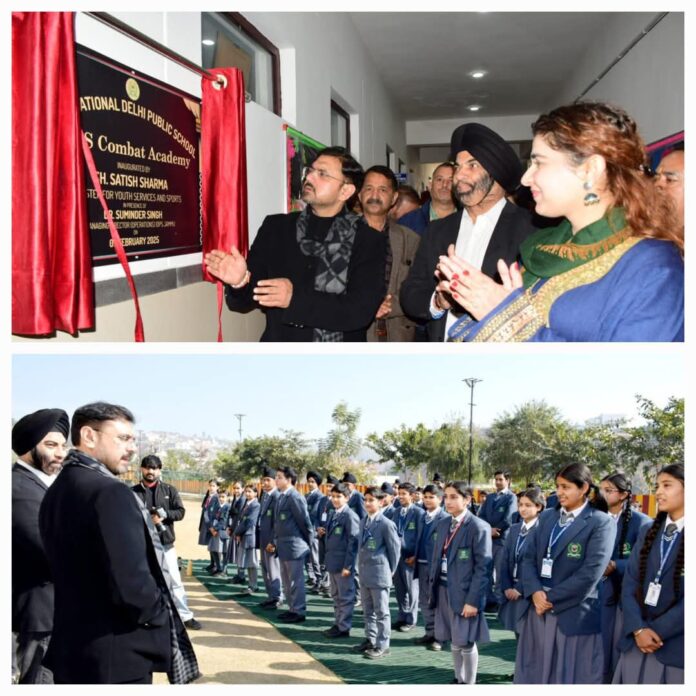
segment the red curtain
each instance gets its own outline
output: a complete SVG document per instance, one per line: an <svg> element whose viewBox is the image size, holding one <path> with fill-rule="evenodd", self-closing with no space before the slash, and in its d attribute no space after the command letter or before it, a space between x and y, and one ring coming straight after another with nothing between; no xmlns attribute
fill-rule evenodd
<svg viewBox="0 0 696 696"><path fill-rule="evenodd" d="M219 89L210 79L202 79L201 137L203 253L216 249L229 250L234 244L244 256L248 251L248 228L244 86L242 72L236 68L215 68L210 71L217 75L223 75L227 84ZM218 341L222 340L221 321L223 285L217 280L218 310ZM206 280L217 282L203 267Z"/></svg>
<svg viewBox="0 0 696 696"><path fill-rule="evenodd" d="M13 155L12 200L12 331L17 334L44 335L59 330L73 333L94 327L93 288L79 115L74 46L73 13L33 12L17 12L12 15L12 149Z"/></svg>

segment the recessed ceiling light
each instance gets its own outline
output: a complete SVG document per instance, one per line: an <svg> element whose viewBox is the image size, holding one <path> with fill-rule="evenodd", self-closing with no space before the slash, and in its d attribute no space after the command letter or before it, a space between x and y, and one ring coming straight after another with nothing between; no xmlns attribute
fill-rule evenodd
<svg viewBox="0 0 696 696"><path fill-rule="evenodd" d="M475 79L479 79L483 78L486 74L486 71L481 70L478 70L470 72L470 76Z"/></svg>
<svg viewBox="0 0 696 696"><path fill-rule="evenodd" d="M471 105L467 107L469 111L479 111L481 108L481 106L479 105Z"/></svg>
<svg viewBox="0 0 696 696"><path fill-rule="evenodd" d="M210 46L215 45L215 41L211 39L203 39L202 41L203 45Z"/></svg>

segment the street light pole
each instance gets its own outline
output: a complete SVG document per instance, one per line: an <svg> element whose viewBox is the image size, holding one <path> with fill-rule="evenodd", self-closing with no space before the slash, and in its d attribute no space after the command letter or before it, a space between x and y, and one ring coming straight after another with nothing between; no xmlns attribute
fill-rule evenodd
<svg viewBox="0 0 696 696"><path fill-rule="evenodd" d="M476 378L466 378L463 380L470 388L470 412L469 435L468 467L468 485L471 486L472 476L473 439L473 405L474 407L473 396L475 385L484 380Z"/></svg>
<svg viewBox="0 0 696 696"><path fill-rule="evenodd" d="M242 439L242 422L243 416L244 418L246 414L244 414L239 413L233 415L238 419L239 427L239 436L240 442Z"/></svg>

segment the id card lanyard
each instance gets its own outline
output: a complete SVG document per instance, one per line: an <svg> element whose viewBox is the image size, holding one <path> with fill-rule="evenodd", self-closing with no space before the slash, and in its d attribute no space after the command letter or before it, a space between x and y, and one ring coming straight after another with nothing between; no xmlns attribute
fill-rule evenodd
<svg viewBox="0 0 696 696"><path fill-rule="evenodd" d="M541 578L552 578L553 560L551 556L553 548L566 530L573 523L560 526L558 520L552 529L547 548L546 557L542 559Z"/></svg>
<svg viewBox="0 0 696 696"><path fill-rule="evenodd" d="M527 534L523 537L521 534L517 537L515 545L513 575L513 579L516 580L518 575L518 564L520 555L523 549L530 531L532 530L527 530Z"/></svg>
<svg viewBox="0 0 696 696"><path fill-rule="evenodd" d="M453 531L449 535L446 539L443 548L442 556L441 561L441 574L446 576L447 572L447 551L453 539L457 533L464 521L466 516L464 516L457 524Z"/></svg>
<svg viewBox="0 0 696 696"><path fill-rule="evenodd" d="M645 604L649 606L656 606L659 600L661 589L661 577L670 554L679 537L680 532L675 532L668 544L665 551L665 543L666 539L663 532L660 542L660 565L653 582L649 583L648 590L645 597Z"/></svg>

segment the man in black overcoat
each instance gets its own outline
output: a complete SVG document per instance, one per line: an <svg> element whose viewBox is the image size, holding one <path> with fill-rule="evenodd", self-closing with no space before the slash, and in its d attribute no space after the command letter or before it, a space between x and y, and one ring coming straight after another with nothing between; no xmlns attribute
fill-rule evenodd
<svg viewBox="0 0 696 696"><path fill-rule="evenodd" d="M18 458L12 468L12 626L14 645L14 679L21 684L44 684L53 682L51 672L42 663L50 638L53 625L54 589L39 530L39 508L46 492L55 480L66 454L66 443L69 432L69 417L62 409L41 409L18 420L12 429L12 447Z"/></svg>
<svg viewBox="0 0 696 696"><path fill-rule="evenodd" d="M204 256L208 271L227 284L225 294L227 305L233 311L247 312L257 307L266 312L266 326L261 341L287 341L332 342L365 341L367 329L372 322L386 293L385 272L386 238L350 211L350 203L362 186L363 168L344 148L332 147L323 149L303 174L302 199L307 205L304 211L266 217L253 243L246 260L234 246L230 251L214 250Z"/></svg>
<svg viewBox="0 0 696 696"><path fill-rule="evenodd" d="M116 477L126 471L136 450L133 415L125 407L99 402L76 409L71 424L71 439L74 447L64 460L61 474L45 495L39 518L41 533L55 585L55 608L53 633L45 661L53 672L55 683L152 683L152 672L167 672L170 680L177 683L190 681L198 676L198 669L186 632L170 597L168 572L161 543L148 511L125 483Z"/></svg>
<svg viewBox="0 0 696 696"><path fill-rule="evenodd" d="M519 187L522 171L520 160L510 145L499 135L485 126L475 123L469 123L458 127L452 134L450 158L455 162L453 193L464 208L445 218L431 222L424 233L409 276L401 286L400 299L402 308L411 318L428 321L428 339L434 342L447 340L447 330L465 312L448 294L437 290L439 281L436 270L440 255L448 255L448 248L453 245L457 254L489 276L501 283L497 268L498 259L502 259L509 265L517 260L521 242L534 230L530 212L506 200L506 196L512 193Z"/></svg>

